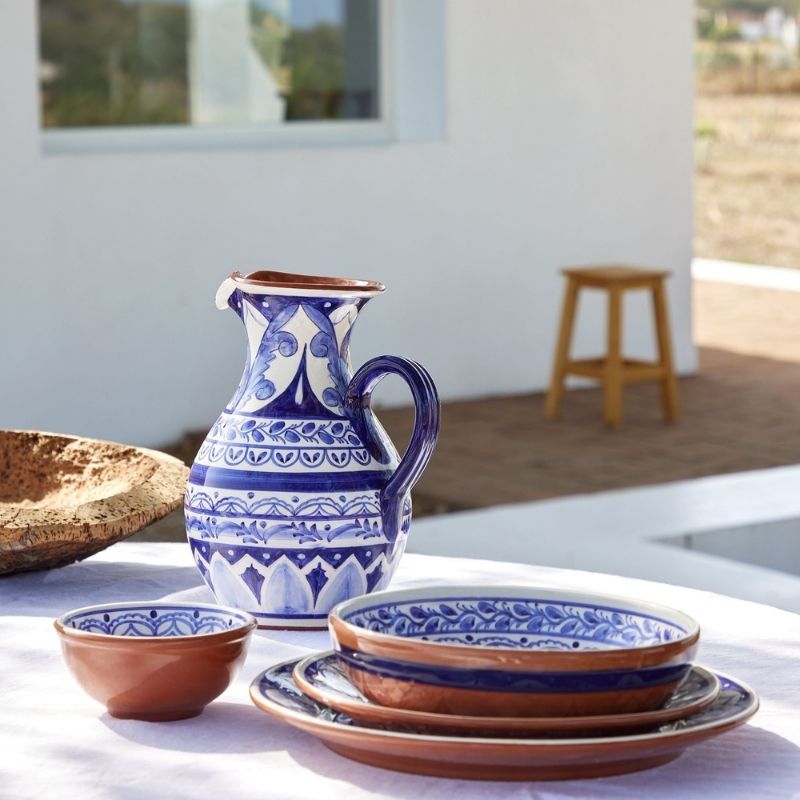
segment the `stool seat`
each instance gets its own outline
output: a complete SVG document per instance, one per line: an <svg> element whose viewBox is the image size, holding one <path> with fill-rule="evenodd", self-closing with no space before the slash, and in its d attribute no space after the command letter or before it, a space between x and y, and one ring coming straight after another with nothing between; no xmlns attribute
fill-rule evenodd
<svg viewBox="0 0 800 800"><path fill-rule="evenodd" d="M674 372L664 287L664 282L670 271L649 269L626 265L604 265L568 268L561 270L568 280L552 377L545 408L546 417L551 420L559 415L566 376L572 374L601 381L604 388L604 418L611 427L618 428L622 419L622 388L627 383L655 380L660 381L664 416L667 422L676 422L679 413L677 382ZM608 294L607 354L603 357L577 360L570 360L569 353L579 290L583 288L604 289ZM621 352L622 332L622 295L623 291L642 289L651 291L658 347L658 360L652 362L624 358Z"/></svg>
<svg viewBox="0 0 800 800"><path fill-rule="evenodd" d="M574 277L583 285L601 288L613 286L620 286L624 288L648 288L655 282L663 279L669 276L669 271L656 270L620 265L606 265L597 267L576 267L563 269L562 273L568 277Z"/></svg>

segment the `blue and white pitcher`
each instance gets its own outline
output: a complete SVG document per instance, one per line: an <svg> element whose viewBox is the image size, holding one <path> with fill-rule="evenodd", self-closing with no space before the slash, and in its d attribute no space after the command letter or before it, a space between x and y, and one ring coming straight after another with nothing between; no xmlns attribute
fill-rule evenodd
<svg viewBox="0 0 800 800"><path fill-rule="evenodd" d="M244 322L248 343L247 361L238 389L202 444L190 473L185 502L186 530L196 564L220 603L234 605L255 615L261 627L324 629L328 612L335 603L387 586L404 550L411 517L410 491L429 461L438 435L440 411L436 390L428 373L417 362L386 355L369 360L353 377L348 346L357 314L369 299L385 290L381 283L260 271L245 276L235 273L224 281L217 294L217 308L231 307ZM410 443L402 460L370 409L370 395L377 383L388 374L398 374L409 385L417 410Z"/></svg>

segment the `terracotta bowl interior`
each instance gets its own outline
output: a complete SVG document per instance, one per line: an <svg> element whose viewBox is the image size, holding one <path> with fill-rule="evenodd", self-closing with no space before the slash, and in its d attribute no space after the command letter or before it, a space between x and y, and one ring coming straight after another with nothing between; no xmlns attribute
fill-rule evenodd
<svg viewBox="0 0 800 800"><path fill-rule="evenodd" d="M102 442L34 432L0 431L0 520L5 512L26 509L68 510L130 491L150 478L159 467L156 460L137 449L109 442Z"/></svg>
<svg viewBox="0 0 800 800"><path fill-rule="evenodd" d="M371 293L384 291L385 287L381 282L328 276L315 276L269 270L257 270L246 275L236 272L231 275L234 281L273 287L312 290L350 291Z"/></svg>

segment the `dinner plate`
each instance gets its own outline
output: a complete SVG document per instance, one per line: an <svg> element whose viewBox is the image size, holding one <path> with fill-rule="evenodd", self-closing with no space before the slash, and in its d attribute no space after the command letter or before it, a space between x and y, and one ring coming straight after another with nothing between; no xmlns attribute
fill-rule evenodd
<svg viewBox="0 0 800 800"><path fill-rule="evenodd" d="M454 778L496 780L548 780L599 777L633 772L665 764L675 759L688 747L707 740L742 724L757 711L759 702L755 693L739 680L719 675L721 690L716 700L704 709L686 718L667 723L650 732L627 735L587 738L494 738L438 735L394 730L387 726L371 727L314 700L296 686L291 675L300 659L293 659L272 667L259 675L251 684L250 695L256 706L293 726L318 737L332 750L348 758L371 765L404 772Z"/></svg>
<svg viewBox="0 0 800 800"><path fill-rule="evenodd" d="M695 666L662 708L654 711L608 715L572 717L485 717L452 715L383 706L364 697L352 683L337 656L332 650L310 656L299 662L294 669L293 678L298 687L314 700L361 721L415 729L429 732L495 736L511 736L537 734L550 736L565 735L570 736L639 731L694 714L714 701L720 690L719 679L707 669Z"/></svg>

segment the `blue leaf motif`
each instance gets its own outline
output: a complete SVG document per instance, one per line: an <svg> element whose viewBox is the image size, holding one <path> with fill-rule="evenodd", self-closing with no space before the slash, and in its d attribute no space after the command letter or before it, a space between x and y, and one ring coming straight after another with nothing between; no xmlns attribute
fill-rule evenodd
<svg viewBox="0 0 800 800"><path fill-rule="evenodd" d="M301 441L301 437L292 429L287 429L285 432L284 437L287 442L295 443L299 443Z"/></svg>
<svg viewBox="0 0 800 800"><path fill-rule="evenodd" d="M471 614L467 614L457 619L458 626L460 630L465 631L473 630L475 628L477 620L475 616Z"/></svg>
<svg viewBox="0 0 800 800"><path fill-rule="evenodd" d="M565 618L565 614L561 608L554 606L548 605L544 607L544 612L547 618L552 622L560 622Z"/></svg>
<svg viewBox="0 0 800 800"><path fill-rule="evenodd" d="M612 635L613 630L612 626L605 624L601 624L595 628L592 635L596 640L601 641Z"/></svg>
<svg viewBox="0 0 800 800"><path fill-rule="evenodd" d="M579 627L579 623L577 619L573 618L568 620L561 628L560 633L569 635L575 633Z"/></svg>
<svg viewBox="0 0 800 800"><path fill-rule="evenodd" d="M537 614L532 616L525 629L530 632L538 632L542 630L545 622L543 615Z"/></svg>
<svg viewBox="0 0 800 800"><path fill-rule="evenodd" d="M427 633L434 633L438 631L439 627L439 621L436 617L432 617L426 621L423 630Z"/></svg>

